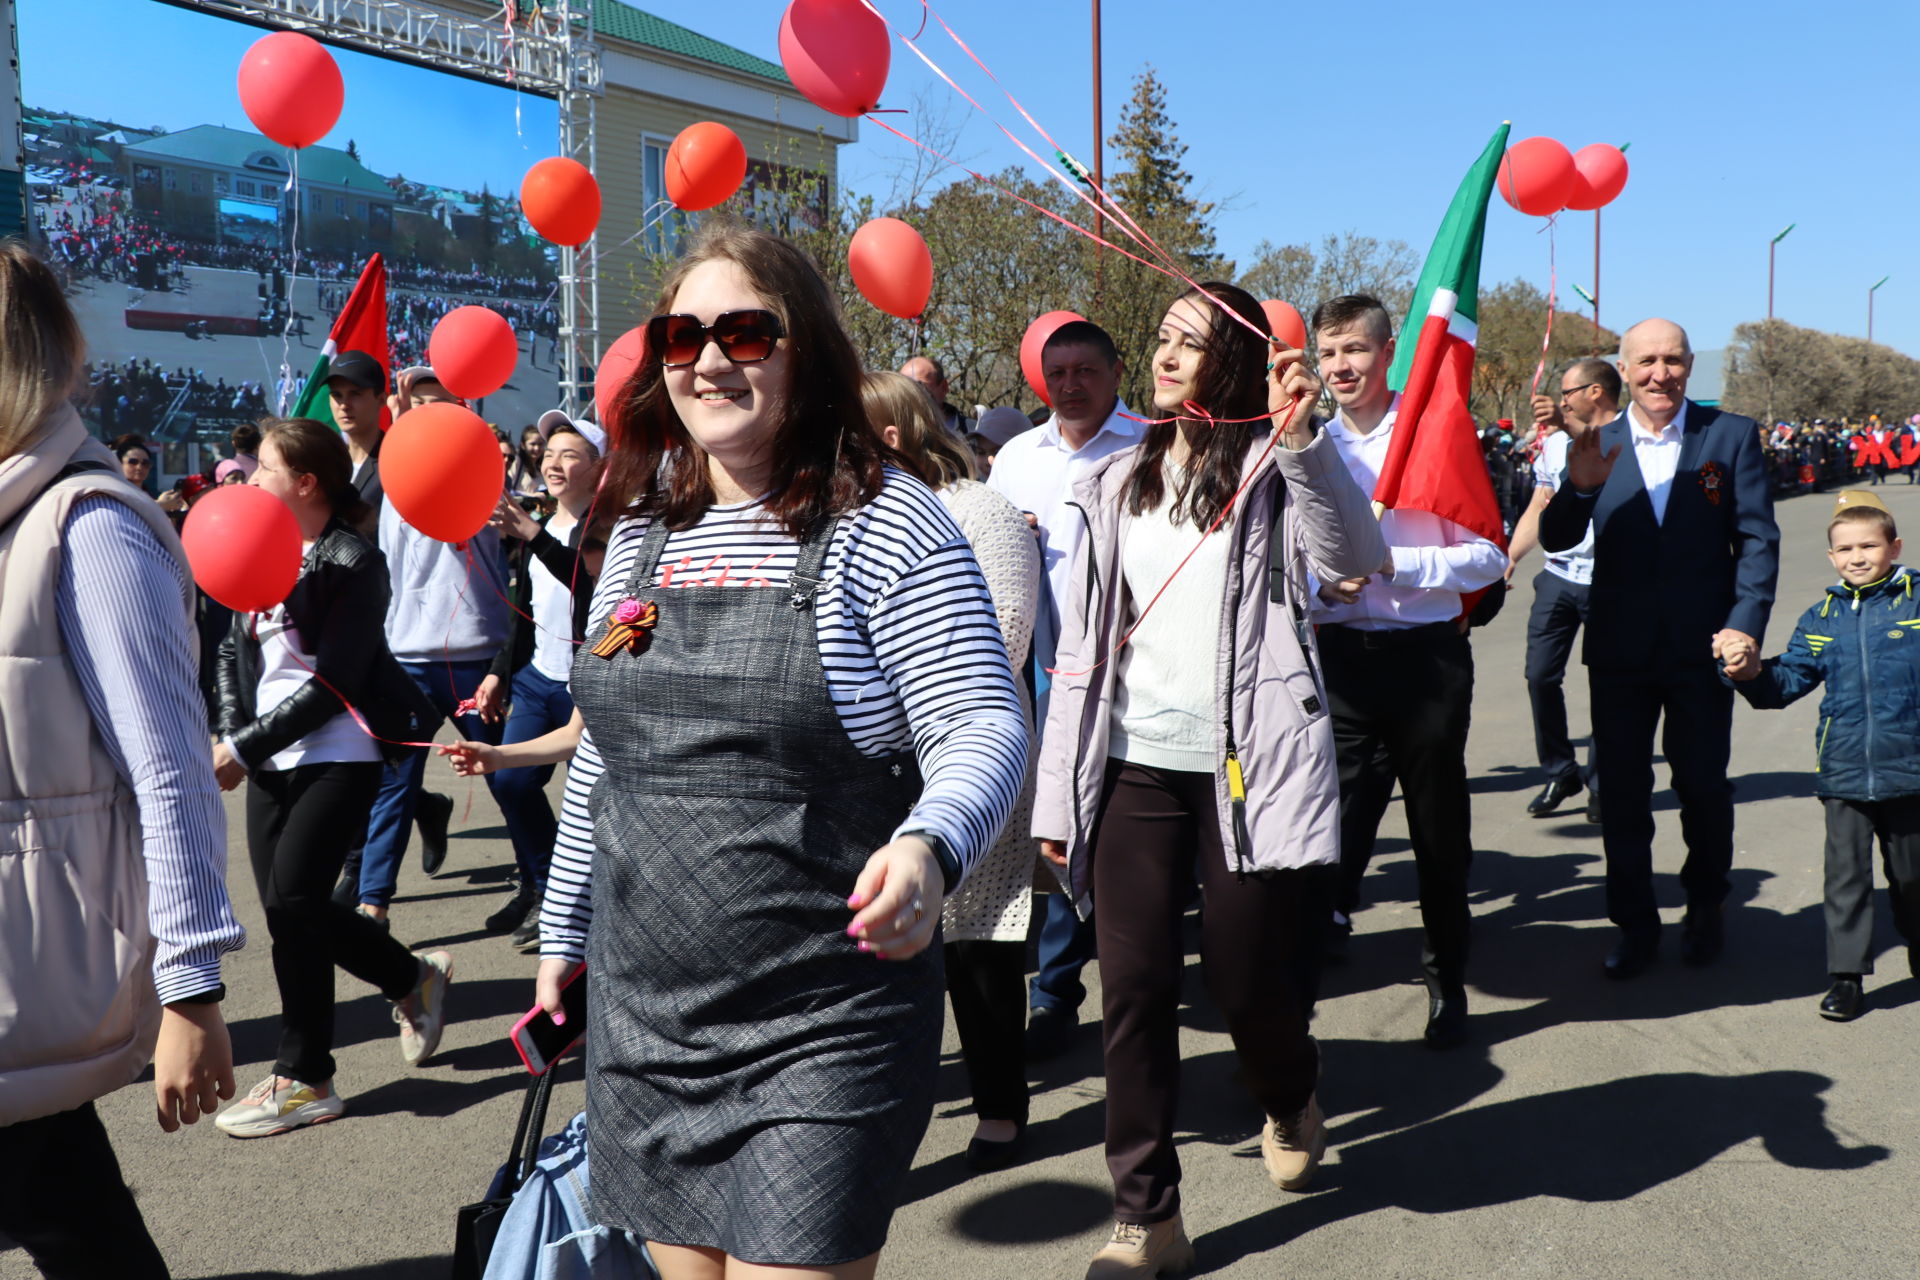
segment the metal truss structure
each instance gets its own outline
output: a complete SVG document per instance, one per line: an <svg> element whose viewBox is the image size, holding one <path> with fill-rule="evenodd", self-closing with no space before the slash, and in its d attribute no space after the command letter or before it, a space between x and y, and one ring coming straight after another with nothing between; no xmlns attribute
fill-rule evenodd
<svg viewBox="0 0 1920 1280"><path fill-rule="evenodd" d="M517 0L487 18L418 0L161 0L172 5L272 29L298 31L325 42L554 99L558 110L558 152L596 170L596 102L605 93L599 47L594 39L593 0ZM572 415L591 400L582 376L599 362L597 237L576 248L560 247L558 293L560 346L566 354L559 370L563 408Z"/></svg>

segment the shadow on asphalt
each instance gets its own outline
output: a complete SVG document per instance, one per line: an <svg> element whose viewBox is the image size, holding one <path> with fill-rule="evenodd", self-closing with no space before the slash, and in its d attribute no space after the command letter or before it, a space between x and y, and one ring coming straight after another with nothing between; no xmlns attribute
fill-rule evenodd
<svg viewBox="0 0 1920 1280"><path fill-rule="evenodd" d="M1735 1076L1677 1073L1650 1074L1454 1112L1419 1125L1354 1140L1355 1122L1336 1123L1331 1135L1339 1156L1316 1191L1196 1239L1203 1269L1223 1268L1333 1223L1390 1208L1432 1215L1511 1204L1542 1195L1584 1203L1624 1201L1697 1169L1756 1137L1772 1160L1798 1169L1855 1170L1888 1158L1889 1149L1876 1145L1846 1146L1826 1127L1822 1094L1833 1081L1809 1072L1774 1071ZM1399 1088L1418 1083L1426 1074L1400 1071L1394 1079Z"/></svg>
<svg viewBox="0 0 1920 1280"><path fill-rule="evenodd" d="M951 1221L954 1232L976 1242L1004 1245L1036 1244L1077 1235L1111 1218L1111 1195L1105 1188L1050 1179L1028 1181L974 1199L958 1210Z"/></svg>
<svg viewBox="0 0 1920 1280"><path fill-rule="evenodd" d="M497 1024L497 1036L489 1037L488 1045L497 1044L501 1054L500 1065L510 1065L515 1058L506 1038L513 1021L530 1008L534 999L532 978L502 978L462 981L457 970L449 992L449 1026L481 1021ZM340 996L335 1007L334 1049L397 1037L391 1003L351 977L340 973L336 979ZM228 1023L235 1064L269 1062L277 1056L280 1021L278 1013ZM440 1055L435 1060L462 1061L464 1056L489 1046L478 1045Z"/></svg>
<svg viewBox="0 0 1920 1280"><path fill-rule="evenodd" d="M301 1280L444 1280L451 1264L446 1254L429 1257L391 1261L331 1270L319 1273L305 1272L297 1273ZM295 1280L296 1273L277 1271L250 1271L242 1273L222 1273L218 1280ZM214 1276L205 1280L217 1280Z"/></svg>

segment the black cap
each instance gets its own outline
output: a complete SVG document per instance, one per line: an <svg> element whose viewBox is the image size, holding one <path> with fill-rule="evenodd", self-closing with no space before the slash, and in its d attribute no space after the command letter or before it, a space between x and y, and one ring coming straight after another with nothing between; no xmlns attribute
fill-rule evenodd
<svg viewBox="0 0 1920 1280"><path fill-rule="evenodd" d="M379 362L368 353L356 350L348 350L337 354L330 362L326 377L329 382L335 379L343 379L356 386L372 390L379 394L385 395L387 388L385 371Z"/></svg>

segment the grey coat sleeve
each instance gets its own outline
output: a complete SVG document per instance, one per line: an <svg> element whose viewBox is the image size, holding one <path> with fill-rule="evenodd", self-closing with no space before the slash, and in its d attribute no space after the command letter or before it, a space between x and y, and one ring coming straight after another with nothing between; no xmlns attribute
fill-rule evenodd
<svg viewBox="0 0 1920 1280"><path fill-rule="evenodd" d="M1296 451L1280 446L1273 451L1277 466L1289 487L1296 524L1295 536L1310 570L1320 583L1378 573L1387 558L1387 548L1369 498L1352 476L1324 428L1304 448Z"/></svg>

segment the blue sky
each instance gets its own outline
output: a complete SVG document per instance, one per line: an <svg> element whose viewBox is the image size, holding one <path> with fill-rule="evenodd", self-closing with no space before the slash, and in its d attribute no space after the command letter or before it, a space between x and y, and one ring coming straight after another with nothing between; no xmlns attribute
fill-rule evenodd
<svg viewBox="0 0 1920 1280"><path fill-rule="evenodd" d="M1105 0L1106 130L1111 134L1138 69L1156 66L1203 196L1221 203L1221 248L1245 262L1260 238L1294 243L1349 229L1426 248L1458 179L1501 119L1512 119L1515 138L1546 133L1576 148L1591 141L1631 142L1632 180L1604 217L1602 318L1611 328L1656 313L1685 324L1701 349L1722 346L1735 323L1765 316L1767 240L1791 221L1799 226L1780 246L1776 313L1792 323L1863 334L1867 286L1890 273L1875 306L1875 338L1920 357L1920 95L1904 62L1920 44L1920 3L1878 0L1855 6L1685 0L1625 0L1595 8L1490 0L1472 6L1399 3L1281 7L1238 0ZM151 123L243 123L232 74L256 30L143 0L18 0L24 86L28 102ZM457 185L514 186L528 163L552 151L552 105L524 95L516 134L515 94L343 52L348 107L329 143L353 137L372 166ZM1041 122L1083 159L1090 151L1088 5L1080 0L947 0L941 12ZM968 123L957 154L979 169L994 170L1025 157L897 44L885 105L950 104ZM645 0L650 12L777 61L777 0ZM1548 281L1547 237L1497 199L1490 214L1484 279ZM908 147L869 126L842 158L850 183L882 191ZM1592 281L1592 217L1569 213L1557 233L1562 297ZM1010 125L1017 117L931 22L921 46ZM909 32L921 21L919 0L875 0Z"/></svg>
<svg viewBox="0 0 1920 1280"><path fill-rule="evenodd" d="M30 105L110 119L135 127L161 125L173 131L201 123L251 129L239 100L235 79L241 58L266 30L145 0L16 0L23 100ZM347 90L341 120L322 144L341 148L352 138L364 162L378 172L470 190L516 191L527 167L556 150L556 108L546 99L335 48Z"/></svg>

